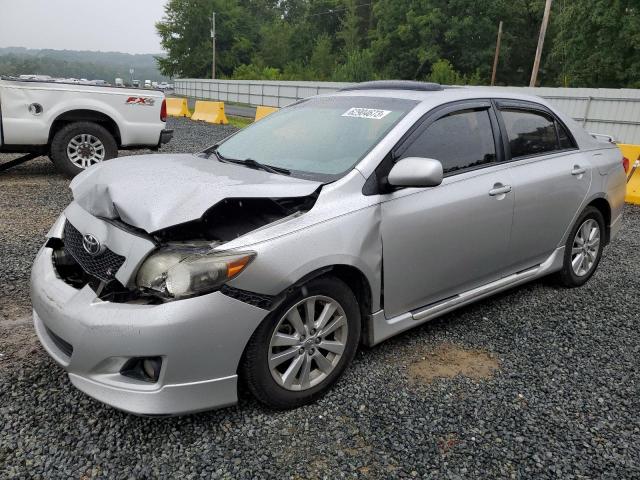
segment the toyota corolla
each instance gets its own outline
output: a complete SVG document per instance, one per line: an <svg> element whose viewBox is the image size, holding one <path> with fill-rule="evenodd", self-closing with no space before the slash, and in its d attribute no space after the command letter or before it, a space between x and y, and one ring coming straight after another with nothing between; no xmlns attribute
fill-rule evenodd
<svg viewBox="0 0 640 480"><path fill-rule="evenodd" d="M369 82L328 95L306 99L269 116L199 154L166 154L111 160L88 169L72 181L73 200L52 227L33 265L31 290L35 328L43 346L80 390L103 402L129 412L149 415L180 414L235 404L239 379L259 401L277 409L292 408L314 401L339 379L361 344L372 345L468 303L552 273L566 287L579 287L595 273L604 247L620 229L625 187L622 155L613 143L598 140L539 98L487 89L453 88L414 82Z"/></svg>

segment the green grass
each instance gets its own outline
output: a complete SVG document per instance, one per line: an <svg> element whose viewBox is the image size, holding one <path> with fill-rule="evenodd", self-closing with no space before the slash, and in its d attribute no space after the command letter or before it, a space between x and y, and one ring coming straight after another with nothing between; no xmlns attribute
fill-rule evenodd
<svg viewBox="0 0 640 480"><path fill-rule="evenodd" d="M253 119L245 117L232 116L228 115L227 117L229 121L229 124L237 128L241 129L253 123Z"/></svg>

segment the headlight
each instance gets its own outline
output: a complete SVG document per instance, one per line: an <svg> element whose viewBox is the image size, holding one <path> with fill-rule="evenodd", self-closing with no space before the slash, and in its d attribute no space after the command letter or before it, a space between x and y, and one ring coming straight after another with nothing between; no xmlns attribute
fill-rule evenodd
<svg viewBox="0 0 640 480"><path fill-rule="evenodd" d="M210 245L200 245L196 243L185 243L183 244L172 244L161 249L147 258L138 271L136 282L139 288L153 290L167 297L174 298L181 298L214 291L240 273L251 261L255 256L254 252L213 252Z"/></svg>

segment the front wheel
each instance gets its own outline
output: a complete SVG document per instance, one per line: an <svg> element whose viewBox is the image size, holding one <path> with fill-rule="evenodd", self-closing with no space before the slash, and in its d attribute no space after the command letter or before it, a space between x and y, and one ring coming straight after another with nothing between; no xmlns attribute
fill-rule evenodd
<svg viewBox="0 0 640 480"><path fill-rule="evenodd" d="M51 144L50 155L51 159L59 171L69 177L73 177L87 168L103 161L117 157L118 153L117 144L112 134L101 125L90 122L75 122L67 125L59 130L54 136Z"/></svg>
<svg viewBox="0 0 640 480"><path fill-rule="evenodd" d="M602 213L594 207L587 207L579 217L569 235L565 249L563 268L559 273L559 280L565 287L578 287L586 283L594 273L601 259L604 243L605 222Z"/></svg>
<svg viewBox="0 0 640 480"><path fill-rule="evenodd" d="M311 281L288 297L282 305L266 318L254 333L246 349L242 367L242 374L250 391L260 401L268 406L278 409L294 408L313 402L327 391L336 381L350 363L355 355L359 341L361 328L359 308L355 296L345 283L334 277L321 277Z"/></svg>

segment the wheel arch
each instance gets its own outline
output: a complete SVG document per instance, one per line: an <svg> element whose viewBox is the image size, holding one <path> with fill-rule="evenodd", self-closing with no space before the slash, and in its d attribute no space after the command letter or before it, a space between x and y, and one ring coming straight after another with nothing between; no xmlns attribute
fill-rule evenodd
<svg viewBox="0 0 640 480"><path fill-rule="evenodd" d="M611 207L608 201L603 197L599 197L592 200L586 207L593 207L600 211L604 218L605 222L605 244L609 244L610 238L611 220L612 212Z"/></svg>
<svg viewBox="0 0 640 480"><path fill-rule="evenodd" d="M68 124L81 121L97 123L107 129L113 136L118 146L121 146L121 135L119 126L112 117L102 112L88 109L73 109L62 113L57 116L52 123L49 131L48 144L50 145L56 133Z"/></svg>
<svg viewBox="0 0 640 480"><path fill-rule="evenodd" d="M361 320L363 329L366 325L368 317L372 312L372 288L365 274L358 268L352 265L344 264L336 264L319 268L305 275L293 284L285 293L289 292L293 289L299 288L310 281L321 276L328 275L334 276L344 282L352 291L357 299L361 315Z"/></svg>
<svg viewBox="0 0 640 480"><path fill-rule="evenodd" d="M299 289L312 280L324 276L333 276L344 282L351 290L355 296L357 301L360 313L361 329L361 342L366 342L369 337L370 323L370 318L373 311L374 304L373 299L373 290L369 280L363 271L355 266L347 264L333 264L317 268L307 273L294 282L278 294L271 297L272 306L269 310L274 311L290 294Z"/></svg>

